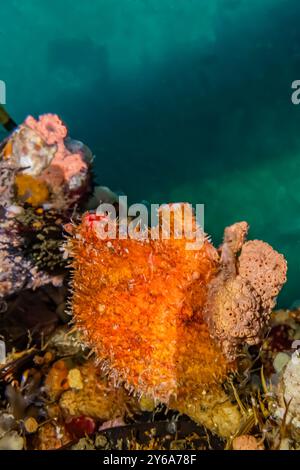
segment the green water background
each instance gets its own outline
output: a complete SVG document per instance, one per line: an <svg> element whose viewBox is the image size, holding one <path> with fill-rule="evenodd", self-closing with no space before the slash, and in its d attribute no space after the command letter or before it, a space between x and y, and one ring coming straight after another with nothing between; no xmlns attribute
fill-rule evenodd
<svg viewBox="0 0 300 470"><path fill-rule="evenodd" d="M300 0L11 0L0 4L0 79L7 83L7 108L19 123L30 113L36 115L46 112L57 112L68 124L72 135L88 144L96 155L95 168L98 183L124 192L132 201L147 200L151 202L182 201L205 204L205 228L216 244L220 242L224 226L239 220L247 220L251 226L251 238L263 239L285 254L289 263L289 280L280 297L280 304L287 307L300 304L300 110L291 103L291 82L300 78Z"/></svg>

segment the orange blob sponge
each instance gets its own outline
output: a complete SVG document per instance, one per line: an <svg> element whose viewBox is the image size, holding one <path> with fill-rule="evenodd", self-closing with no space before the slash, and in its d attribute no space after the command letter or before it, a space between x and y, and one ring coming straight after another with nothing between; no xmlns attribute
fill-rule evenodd
<svg viewBox="0 0 300 470"><path fill-rule="evenodd" d="M49 192L46 183L30 175L20 173L16 175L15 179L15 183L17 195L17 198L35 207L41 205L46 202L49 198Z"/></svg>
<svg viewBox="0 0 300 470"><path fill-rule="evenodd" d="M103 367L117 382L124 382L126 387L133 390L138 394L145 394L166 403L172 398L200 396L204 390L224 382L230 366L219 348L210 337L208 328L203 318L203 311L207 296L208 285L218 269L218 253L206 239L199 250L186 250L186 238L177 239L172 235L170 239L142 240L120 238L105 240L99 238L89 216L85 216L80 226L76 227L69 243L72 252L74 273L72 307L76 323L84 333Z"/></svg>

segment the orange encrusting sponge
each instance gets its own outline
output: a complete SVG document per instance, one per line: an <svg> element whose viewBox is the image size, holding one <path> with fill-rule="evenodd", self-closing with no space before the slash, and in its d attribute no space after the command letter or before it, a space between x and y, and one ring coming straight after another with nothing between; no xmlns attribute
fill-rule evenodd
<svg viewBox="0 0 300 470"><path fill-rule="evenodd" d="M72 305L75 321L95 351L103 367L117 382L124 382L128 389L132 389L138 394L145 394L168 404L170 397L195 397L210 388L223 382L228 373L230 366L218 347L211 338L207 326L204 322L202 314L206 298L208 284L218 270L218 254L212 245L206 240L201 249L195 251L186 249L186 239L152 240L117 239L101 240L86 215L80 226L74 228L74 235L70 241L73 259L73 296Z"/></svg>

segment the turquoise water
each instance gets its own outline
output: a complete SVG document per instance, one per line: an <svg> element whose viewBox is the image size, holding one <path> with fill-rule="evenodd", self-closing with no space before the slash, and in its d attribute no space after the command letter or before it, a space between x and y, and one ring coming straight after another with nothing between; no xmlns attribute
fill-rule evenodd
<svg viewBox="0 0 300 470"><path fill-rule="evenodd" d="M87 142L96 155L95 165L98 183L122 190L133 201L144 199L154 202L173 201L186 201L205 204L205 230L212 234L214 243L219 243L224 226L241 219L251 223L251 237L264 239L286 255L289 263L289 280L280 297L280 304L289 307L300 298L300 108L291 103L291 82L300 78L300 0L91 0L84 2L80 0L12 0L1 4L0 49L0 79L7 83L7 108L19 123L29 113L57 112L69 125L73 136Z"/></svg>

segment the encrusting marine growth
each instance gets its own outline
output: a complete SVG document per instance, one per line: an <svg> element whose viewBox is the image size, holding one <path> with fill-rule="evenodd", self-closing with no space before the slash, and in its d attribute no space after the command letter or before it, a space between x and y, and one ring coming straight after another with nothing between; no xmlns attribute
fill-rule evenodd
<svg viewBox="0 0 300 470"><path fill-rule="evenodd" d="M235 371L237 354L244 344L255 344L261 339L268 321L268 317L286 277L286 263L283 257L265 243L258 241L244 243L249 226L244 222L233 225L225 230L224 242L218 251L205 237L202 247L195 251L186 249L186 238L177 239L172 232L170 239L143 240L114 238L105 240L99 237L99 226L106 220L92 214L86 214L79 226L71 228L72 235L67 246L73 258L73 288L72 309L77 326L83 331L103 368L117 383L124 383L126 387L139 395L146 395L180 410L203 422L209 427L219 427L218 431L224 435L230 433L214 415L213 407L228 400L221 387L230 371ZM228 420L231 415L236 427L238 421L237 410L227 403ZM208 403L210 416L201 412L201 403Z"/></svg>
<svg viewBox="0 0 300 470"><path fill-rule="evenodd" d="M83 220L72 243L74 260L74 286L73 309L78 326L84 329L90 342L95 348L104 365L119 380L124 380L130 388L165 402L169 401L170 396L223 380L227 374L228 366L220 350L214 346L207 327L203 322L202 313L205 304L207 286L217 272L218 262L217 252L208 241L204 242L202 249L196 251L186 250L186 239L154 240L139 241L132 239L122 240L118 239L106 241L99 239L95 229L96 225L88 214Z"/></svg>
<svg viewBox="0 0 300 470"><path fill-rule="evenodd" d="M90 190L90 173L91 153L86 146L67 137L67 128L58 116L53 114L45 114L37 120L30 116L4 141L0 143L0 299L27 288L36 288L49 283L59 285L63 277L55 272L64 262L61 255L62 233L62 224L68 221L73 210L74 204L79 204Z"/></svg>

